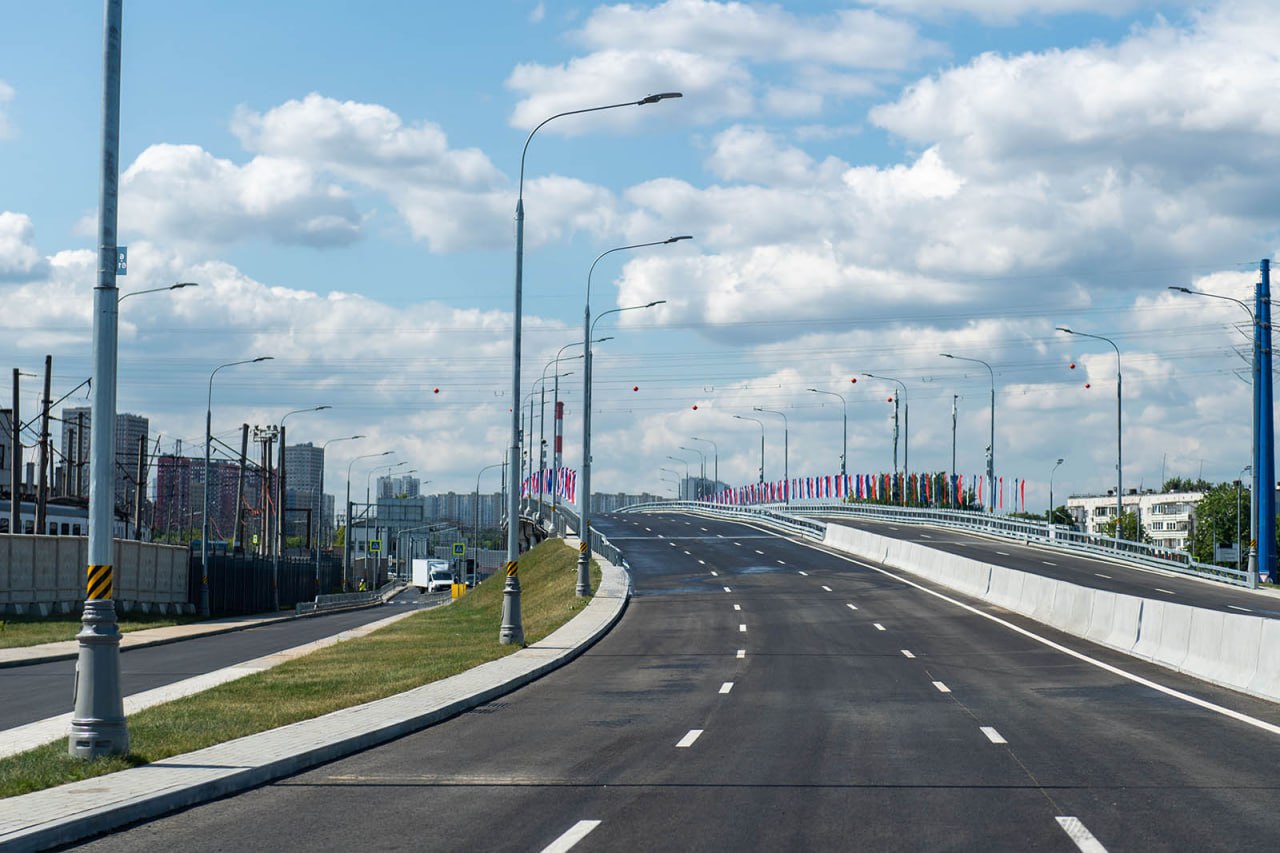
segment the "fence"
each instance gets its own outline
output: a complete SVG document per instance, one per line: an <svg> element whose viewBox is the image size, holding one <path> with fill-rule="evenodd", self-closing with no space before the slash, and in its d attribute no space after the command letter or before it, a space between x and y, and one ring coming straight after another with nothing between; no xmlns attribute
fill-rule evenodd
<svg viewBox="0 0 1280 853"><path fill-rule="evenodd" d="M268 612L274 610L273 578L275 573L272 559L250 554L210 554L209 559L209 598L211 615L218 616ZM316 584L316 566L314 558L284 557L279 560L279 604L281 608L293 609L297 603L314 600L319 592L328 593L342 589L342 564L339 556L321 555L320 590ZM202 568L199 552L193 552L189 564L191 599L193 604L198 604L201 590Z"/></svg>

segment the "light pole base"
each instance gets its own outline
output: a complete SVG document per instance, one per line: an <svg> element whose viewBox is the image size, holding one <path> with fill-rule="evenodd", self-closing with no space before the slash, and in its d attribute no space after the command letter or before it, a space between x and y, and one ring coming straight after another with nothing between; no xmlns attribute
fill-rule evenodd
<svg viewBox="0 0 1280 853"><path fill-rule="evenodd" d="M77 637L79 648L74 687L74 710L67 751L73 757L88 759L128 753L129 737L124 715L120 679L119 654L120 637L113 600L86 600L82 620L82 628Z"/></svg>
<svg viewBox="0 0 1280 853"><path fill-rule="evenodd" d="M588 597L592 595L590 579L590 554L586 551L581 551L578 558L577 565L577 579L575 591L576 597Z"/></svg>
<svg viewBox="0 0 1280 853"><path fill-rule="evenodd" d="M525 645L521 611L521 587L517 576L509 567L503 591L502 618L500 627L499 642L503 645Z"/></svg>

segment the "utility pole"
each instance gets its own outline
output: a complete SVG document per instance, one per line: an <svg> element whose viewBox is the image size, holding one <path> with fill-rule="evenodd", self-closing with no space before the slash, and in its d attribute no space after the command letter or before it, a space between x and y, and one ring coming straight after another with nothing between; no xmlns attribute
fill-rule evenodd
<svg viewBox="0 0 1280 853"><path fill-rule="evenodd" d="M284 551L286 543L284 528L284 506L286 495L284 483L285 475L285 459L286 435L284 423L279 426L279 444L276 483L276 495L275 552L273 556L272 579L272 597L274 610L278 611L280 607L279 598L279 561Z"/></svg>
<svg viewBox="0 0 1280 853"><path fill-rule="evenodd" d="M13 534L22 533L21 514L21 481L22 455L20 405L20 373L18 368L13 368L12 419L11 424L13 437L12 441L10 486L11 506L9 531Z"/></svg>
<svg viewBox="0 0 1280 853"><path fill-rule="evenodd" d="M51 372L52 356L46 354L42 404L40 440L38 457L39 467L35 520L34 530L35 534L45 534L47 526L48 472L50 455L49 436L49 411L51 399Z"/></svg>
<svg viewBox="0 0 1280 853"><path fill-rule="evenodd" d="M1256 297L1256 334L1259 338L1259 354L1258 387L1256 392L1259 396L1258 417L1258 433L1257 494L1253 496L1257 503L1257 529L1252 533L1257 542L1257 569L1260 577L1271 582L1276 580L1275 461L1272 369L1272 340L1270 294L1270 260L1264 258L1260 263L1260 276Z"/></svg>
<svg viewBox="0 0 1280 853"><path fill-rule="evenodd" d="M948 503L954 507L955 503L956 471L956 437L957 415L957 407L958 395L953 394L952 415L952 442L951 465L951 480L948 490Z"/></svg>
<svg viewBox="0 0 1280 853"><path fill-rule="evenodd" d="M143 507L146 475L146 456L147 440L146 436L139 436L138 453L134 490L134 541L141 541L142 507Z"/></svg>
<svg viewBox="0 0 1280 853"><path fill-rule="evenodd" d="M242 427L242 435L234 517L232 543L233 552L238 547L242 552L244 549L244 539L243 510L248 443L249 437L249 426L246 422Z"/></svg>

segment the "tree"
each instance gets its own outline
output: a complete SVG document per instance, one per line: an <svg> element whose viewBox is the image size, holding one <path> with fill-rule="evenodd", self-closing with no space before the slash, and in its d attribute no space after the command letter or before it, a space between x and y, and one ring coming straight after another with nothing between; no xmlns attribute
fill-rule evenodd
<svg viewBox="0 0 1280 853"><path fill-rule="evenodd" d="M1076 523L1074 517L1065 505L1061 505L1053 509L1052 518L1053 523L1060 525L1073 525Z"/></svg>
<svg viewBox="0 0 1280 853"><path fill-rule="evenodd" d="M1121 524L1122 538L1127 541L1136 541L1146 543L1151 542L1145 528L1139 524L1137 514L1133 512L1126 512L1121 517ZM1104 536L1115 537L1115 519L1109 519L1098 526Z"/></svg>
<svg viewBox="0 0 1280 853"><path fill-rule="evenodd" d="M1236 541L1237 521L1237 486L1232 482L1225 482L1210 487L1195 508L1195 522L1190 541L1190 549L1194 557L1201 562L1214 562L1214 545L1230 545ZM1250 537L1250 492L1242 487L1239 491L1239 526L1242 545L1241 551L1247 554Z"/></svg>
<svg viewBox="0 0 1280 853"><path fill-rule="evenodd" d="M1162 488L1162 492L1166 493L1173 492L1206 492L1213 488L1212 484L1201 478L1193 480L1190 478L1172 477L1165 481Z"/></svg>

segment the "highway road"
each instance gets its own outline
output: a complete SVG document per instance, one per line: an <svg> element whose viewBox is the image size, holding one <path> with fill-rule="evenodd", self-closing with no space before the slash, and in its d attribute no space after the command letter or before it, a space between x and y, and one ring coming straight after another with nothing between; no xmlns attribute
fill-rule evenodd
<svg viewBox="0 0 1280 853"><path fill-rule="evenodd" d="M120 657L123 695L127 696L338 634L346 630L382 619L405 607L417 607L428 601L440 601L442 596L420 596L411 589L385 605L269 623L237 631L194 638L166 644L133 648L123 652ZM0 731L72 711L75 659L69 659L31 665L0 668L0 695L5 696L0 706Z"/></svg>
<svg viewBox="0 0 1280 853"><path fill-rule="evenodd" d="M87 843L89 851L272 849L297 851L421 849L470 851L823 850L1274 850L1280 839L1273 807L1280 789L1280 707L1200 683L1018 619L979 609L895 573L735 523L678 516L601 517L599 525L627 554L637 592L619 625L575 662L508 696L419 733L279 782Z"/></svg>
<svg viewBox="0 0 1280 853"><path fill-rule="evenodd" d="M1199 607L1271 618L1280 618L1280 597L1273 593L1252 591L1220 583L1125 564L1110 560L1054 549L942 528L840 516L818 518L818 520L860 529L891 538L915 542L934 549L1081 585L1134 596L1163 600Z"/></svg>

